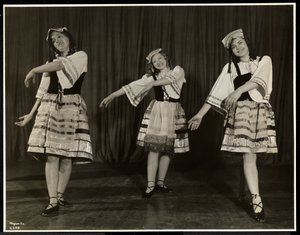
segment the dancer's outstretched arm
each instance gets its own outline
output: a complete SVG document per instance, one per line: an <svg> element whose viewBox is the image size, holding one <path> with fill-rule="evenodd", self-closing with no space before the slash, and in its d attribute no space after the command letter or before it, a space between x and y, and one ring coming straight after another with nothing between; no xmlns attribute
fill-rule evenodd
<svg viewBox="0 0 300 235"><path fill-rule="evenodd" d="M18 118L21 121L15 122L15 125L20 126L25 126L33 117L33 116L41 102L41 100L40 99L36 99L36 101L29 114L27 114Z"/></svg>
<svg viewBox="0 0 300 235"><path fill-rule="evenodd" d="M105 108L107 107L109 103L110 103L116 98L125 94L125 93L124 89L120 88L120 89L110 94L110 95L103 99L99 105L100 108L104 107Z"/></svg>

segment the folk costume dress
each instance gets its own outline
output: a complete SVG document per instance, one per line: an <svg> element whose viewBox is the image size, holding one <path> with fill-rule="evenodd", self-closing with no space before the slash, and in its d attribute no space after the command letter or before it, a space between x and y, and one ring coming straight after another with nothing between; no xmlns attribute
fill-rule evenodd
<svg viewBox="0 0 300 235"><path fill-rule="evenodd" d="M85 75L87 71L87 55L84 51L79 51L66 57L59 57L55 60L60 60L65 67L61 70L48 73L44 73L35 98L41 99L33 128L28 143L28 152L32 154L36 159L42 160L46 160L47 156L52 156L63 157L72 159L75 164L92 162L92 147L90 138L86 103L80 95L81 86Z"/></svg>
<svg viewBox="0 0 300 235"><path fill-rule="evenodd" d="M277 153L276 134L275 128L274 113L270 104L269 100L272 89L272 62L270 56L262 56L248 62L231 63L231 73L228 73L228 64L225 65L206 100L214 109L226 115L224 124L225 128L225 132L221 148L224 151L246 153ZM248 80L259 84L259 88L251 90L242 94L238 100L236 106L227 110L224 106L224 99L233 91L247 82Z"/></svg>
<svg viewBox="0 0 300 235"><path fill-rule="evenodd" d="M138 94L146 85L155 80L161 79L165 77L171 81L171 85L166 85L154 87L155 95L155 99L151 101L145 112L138 135L137 141L137 145L143 147L147 151L158 152L163 154L172 155L175 153L183 153L189 151L189 145L187 128L187 124L184 111L180 103L180 97L182 86L186 81L184 71L180 66L176 66L173 70L168 71L165 75L159 74L155 76L144 75L142 78L122 87L132 105L136 107L144 97L146 93L139 97Z"/></svg>

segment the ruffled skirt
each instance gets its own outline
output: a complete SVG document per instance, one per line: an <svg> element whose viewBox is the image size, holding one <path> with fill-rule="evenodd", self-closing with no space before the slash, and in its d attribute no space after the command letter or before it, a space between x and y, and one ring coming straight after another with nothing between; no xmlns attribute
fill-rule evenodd
<svg viewBox="0 0 300 235"><path fill-rule="evenodd" d="M230 110L225 121L225 133L222 144L221 150L226 151L232 152L251 153L277 153L276 135L275 126L274 113L270 104L266 103L258 103L253 101L245 100L243 101L238 101L235 109Z"/></svg>
<svg viewBox="0 0 300 235"><path fill-rule="evenodd" d="M76 94L72 95L63 95L60 104L58 104L58 95L46 93L41 101L32 131L29 138L28 145L28 152L32 154L37 159L46 161L47 156L54 156L68 158L72 159L74 163L87 163L93 161L92 152L92 147L90 138L86 104L80 95Z"/></svg>

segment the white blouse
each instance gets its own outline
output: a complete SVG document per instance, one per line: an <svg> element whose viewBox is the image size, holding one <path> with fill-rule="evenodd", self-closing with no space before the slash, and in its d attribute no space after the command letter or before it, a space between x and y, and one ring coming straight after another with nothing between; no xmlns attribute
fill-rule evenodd
<svg viewBox="0 0 300 235"><path fill-rule="evenodd" d="M72 87L75 83L82 73L87 72L87 66L88 58L87 54L83 51L78 51L73 54L66 57L57 57L59 58L52 60L55 61L61 61L63 65L64 66L62 70L56 71L60 85L61 85L62 89L67 89ZM43 73L41 81L37 92L36 97L37 98L41 99L43 96L47 91L49 87L50 82L50 78L49 73Z"/></svg>
<svg viewBox="0 0 300 235"><path fill-rule="evenodd" d="M183 84L184 83L186 82L184 70L179 66L177 66L172 70L168 71L166 74L162 75L160 72L158 76L157 75L157 80L161 79L166 78L172 82L168 85L164 85L165 90L169 97L176 99L180 98L180 95ZM137 106L141 101L147 93L141 94L143 95L138 96L138 94L145 86L154 81L154 80L153 76L151 76L144 74L141 79L132 82L122 87L126 93L127 97L133 106Z"/></svg>
<svg viewBox="0 0 300 235"><path fill-rule="evenodd" d="M254 61L246 62L239 62L238 65L240 69L241 75L251 72L251 76L250 81L254 82L260 85L259 88L250 90L249 93L250 97L255 101L259 103L269 103L270 95L272 91L272 62L270 56L263 56L260 62L258 56ZM222 113L226 112L221 106L222 101L231 93L234 91L234 86L233 81L238 75L235 67L233 63L231 63L231 73L228 73L228 62L224 67L208 96L206 102L210 104L218 111Z"/></svg>

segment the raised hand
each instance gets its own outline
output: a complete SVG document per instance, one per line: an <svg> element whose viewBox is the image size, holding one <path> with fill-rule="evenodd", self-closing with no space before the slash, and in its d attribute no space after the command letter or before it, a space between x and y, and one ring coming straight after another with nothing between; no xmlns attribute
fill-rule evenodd
<svg viewBox="0 0 300 235"><path fill-rule="evenodd" d="M20 126L24 126L32 119L32 115L28 114L25 115L18 118L20 121L16 122L15 121L15 125Z"/></svg>
<svg viewBox="0 0 300 235"><path fill-rule="evenodd" d="M228 95L226 99L225 98L224 102L226 109L229 109L235 106L237 101L238 101L239 97L240 99L241 93L237 90L235 90L235 91Z"/></svg>
<svg viewBox="0 0 300 235"><path fill-rule="evenodd" d="M35 77L34 79L35 73L35 71L34 73L32 69L26 76L25 80L24 81L26 87L29 87L29 83L32 78L33 83L35 83Z"/></svg>
<svg viewBox="0 0 300 235"><path fill-rule="evenodd" d="M112 94L103 99L99 105L100 108L104 108L102 107L106 108L108 105L108 104L112 102L112 100L115 98Z"/></svg>
<svg viewBox="0 0 300 235"><path fill-rule="evenodd" d="M197 114L195 116L191 118L188 122L188 128L193 131L197 129L198 129L198 128L200 125L202 120L202 116L201 116Z"/></svg>

